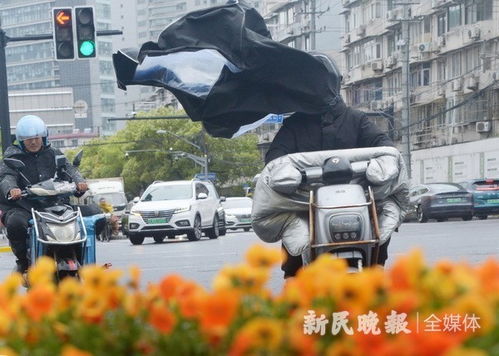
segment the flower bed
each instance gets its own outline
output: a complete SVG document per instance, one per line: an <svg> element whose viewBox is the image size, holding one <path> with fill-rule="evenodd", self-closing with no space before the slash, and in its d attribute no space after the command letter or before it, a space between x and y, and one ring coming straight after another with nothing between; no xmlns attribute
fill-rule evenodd
<svg viewBox="0 0 499 356"><path fill-rule="evenodd" d="M281 261L280 251L255 245L246 253L246 263L224 267L215 278L212 292L175 274L167 276L157 284L151 284L144 290L140 288L140 270L132 267L125 277L120 270L105 270L96 266L87 266L81 271L82 281L66 279L56 286L52 281L54 262L48 258L40 260L29 272L30 290L23 292L20 274L13 274L0 285L0 355L171 355L397 355L467 355L499 355L499 262L492 259L478 266L441 262L430 268L424 264L421 254L417 251L399 259L389 270L369 269L357 274L347 274L344 262L322 256L314 263L301 271L295 279L288 281L280 294L274 295L265 287L272 267Z"/></svg>

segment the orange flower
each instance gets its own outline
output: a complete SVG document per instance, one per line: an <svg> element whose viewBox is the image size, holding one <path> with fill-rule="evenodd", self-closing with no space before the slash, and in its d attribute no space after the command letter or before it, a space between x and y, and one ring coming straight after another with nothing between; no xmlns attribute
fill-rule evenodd
<svg viewBox="0 0 499 356"><path fill-rule="evenodd" d="M408 255L398 259L390 269L389 274L391 281L391 287L396 290L410 289L418 285L421 275L425 269L422 252L419 250L415 250Z"/></svg>
<svg viewBox="0 0 499 356"><path fill-rule="evenodd" d="M362 356L361 352L351 340L347 339L342 339L332 344L327 348L326 352L326 356Z"/></svg>
<svg viewBox="0 0 499 356"><path fill-rule="evenodd" d="M184 317L188 318L192 318L196 317L199 313L199 309L203 302L203 300L206 296L206 294L201 288L179 299L180 311Z"/></svg>
<svg viewBox="0 0 499 356"><path fill-rule="evenodd" d="M54 304L55 298L55 294L54 289L48 286L37 284L33 288L29 290L24 300L23 305L29 317L35 321L39 321L42 317L46 315L51 311Z"/></svg>
<svg viewBox="0 0 499 356"><path fill-rule="evenodd" d="M178 275L174 274L175 275L170 275L166 277L160 282L159 287L159 291L164 300L168 300L172 298L177 296L179 292L181 287L184 283L183 278Z"/></svg>
<svg viewBox="0 0 499 356"><path fill-rule="evenodd" d="M254 245L248 249L246 253L246 260L250 266L254 267L258 267L269 268L283 260L283 254L281 249L267 248L261 245Z"/></svg>
<svg viewBox="0 0 499 356"><path fill-rule="evenodd" d="M497 298L499 298L499 260L495 260L491 258L486 261L480 266L476 270L478 278L484 291L488 294Z"/></svg>
<svg viewBox="0 0 499 356"><path fill-rule="evenodd" d="M246 337L252 341L250 347L262 351L264 350L277 352L283 340L283 326L281 321L270 318L258 317L251 320L239 330L239 335L246 335L241 337L243 339L239 342L245 344Z"/></svg>
<svg viewBox="0 0 499 356"><path fill-rule="evenodd" d="M92 356L93 354L89 352L85 351L82 350L71 345L66 345L68 346L64 346L61 352L61 356Z"/></svg>
<svg viewBox="0 0 499 356"><path fill-rule="evenodd" d="M58 288L57 301L57 305L60 310L66 310L72 305L77 302L78 298L82 295L82 289L81 285L77 279L71 278L66 278L61 281Z"/></svg>
<svg viewBox="0 0 499 356"><path fill-rule="evenodd" d="M159 302L153 304L149 313L149 323L158 330L164 334L169 334L173 330L176 321L174 315L167 308L163 303Z"/></svg>
<svg viewBox="0 0 499 356"><path fill-rule="evenodd" d="M215 329L219 328L224 329L229 325L234 317L238 307L238 294L231 291L218 291L211 295L209 295L201 302L200 309L200 321L202 329Z"/></svg>

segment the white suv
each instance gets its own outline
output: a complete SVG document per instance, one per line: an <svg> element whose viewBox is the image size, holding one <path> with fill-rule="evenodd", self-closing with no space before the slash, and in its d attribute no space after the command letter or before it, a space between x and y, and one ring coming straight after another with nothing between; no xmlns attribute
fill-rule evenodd
<svg viewBox="0 0 499 356"><path fill-rule="evenodd" d="M187 234L188 239L193 241L200 240L203 231L211 239L215 239L221 234L225 234L225 218L220 203L226 199L219 197L215 188L211 182L192 180L194 181L183 181L155 182L148 187L141 197L133 206L126 222L125 233L133 244L142 244L145 237L153 237L156 242L162 242L165 237L172 238L176 235Z"/></svg>

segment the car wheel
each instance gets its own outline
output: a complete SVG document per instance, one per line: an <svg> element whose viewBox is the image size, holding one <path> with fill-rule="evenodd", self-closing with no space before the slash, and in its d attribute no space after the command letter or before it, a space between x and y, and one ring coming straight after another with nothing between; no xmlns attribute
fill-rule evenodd
<svg viewBox="0 0 499 356"><path fill-rule="evenodd" d="M154 241L157 243L162 243L164 240L164 236L154 236Z"/></svg>
<svg viewBox="0 0 499 356"><path fill-rule="evenodd" d="M129 238L132 244L135 245L139 245L143 243L144 239L144 237L142 236L129 235Z"/></svg>
<svg viewBox="0 0 499 356"><path fill-rule="evenodd" d="M200 240L202 232L201 225L201 219L199 215L196 215L196 216L194 220L192 231L191 229L187 234L188 239L191 241L196 241Z"/></svg>
<svg viewBox="0 0 499 356"><path fill-rule="evenodd" d="M227 231L225 223L225 220L220 220L219 227L219 236L225 236Z"/></svg>
<svg viewBox="0 0 499 356"><path fill-rule="evenodd" d="M245 233L246 232L249 232L251 230L249 229L251 228L248 227L244 228Z"/></svg>
<svg viewBox="0 0 499 356"><path fill-rule="evenodd" d="M219 228L219 222L218 217L216 214L213 219L213 227L207 230L206 234L210 239L214 239L218 238L220 233Z"/></svg>
<svg viewBox="0 0 499 356"><path fill-rule="evenodd" d="M486 220L488 217L488 215L481 215L477 217L479 218L478 219L482 220Z"/></svg>
<svg viewBox="0 0 499 356"><path fill-rule="evenodd" d="M424 212L421 206L418 206L417 211L417 218L418 222L423 223L427 222L428 220L428 218Z"/></svg>
<svg viewBox="0 0 499 356"><path fill-rule="evenodd" d="M461 218L465 221L469 221L472 220L472 215L470 214L470 215L464 216Z"/></svg>

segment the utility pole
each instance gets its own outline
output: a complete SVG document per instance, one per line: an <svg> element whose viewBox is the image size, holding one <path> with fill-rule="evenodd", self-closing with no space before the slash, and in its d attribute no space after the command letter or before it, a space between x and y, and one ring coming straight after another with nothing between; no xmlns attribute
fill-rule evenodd
<svg viewBox="0 0 499 356"><path fill-rule="evenodd" d="M311 12L310 10L311 16L311 50L315 50L316 48L316 0L311 0Z"/></svg>
<svg viewBox="0 0 499 356"><path fill-rule="evenodd" d="M20 37L8 37L2 28L0 23L0 122L2 146L2 153L11 145L10 121L9 104L8 90L7 71L7 67L5 49L8 43L11 42L32 41L53 39L53 33L49 34L32 35ZM121 35L123 31L117 30L105 30L101 31L96 31L96 36Z"/></svg>
<svg viewBox="0 0 499 356"><path fill-rule="evenodd" d="M7 37L5 31L1 27L1 22L0 25L0 126L1 132L2 150L3 153L11 143L10 121L8 91L7 78L6 57L5 48L7 44Z"/></svg>
<svg viewBox="0 0 499 356"><path fill-rule="evenodd" d="M402 92L402 123L406 128L405 135L402 136L403 149L403 153L407 167L409 180L412 176L411 157L410 124L410 36L409 25L411 20L410 17L410 6L412 3L403 2L398 4L403 6L403 18L401 19L402 35L402 76L401 80Z"/></svg>

